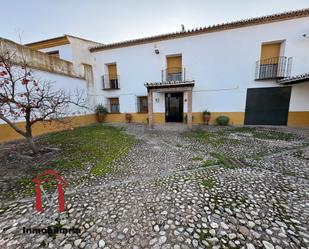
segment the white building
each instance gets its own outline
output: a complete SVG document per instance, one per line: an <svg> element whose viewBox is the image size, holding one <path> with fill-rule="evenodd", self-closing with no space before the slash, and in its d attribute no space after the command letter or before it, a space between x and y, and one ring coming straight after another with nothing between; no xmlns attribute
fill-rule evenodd
<svg viewBox="0 0 309 249"><path fill-rule="evenodd" d="M148 106L149 110L153 109L154 122L183 121L186 116L189 122L190 115L186 115L190 107L190 95L192 90L192 105L193 123L202 123L202 112L206 109L212 113L212 123L218 115L229 115L232 124L309 125L309 85L305 73L309 72L309 39L303 35L309 33L309 9L304 10L257 18L193 30L106 45L101 45L90 49L92 55L96 101L106 103L112 112L117 112L118 108L112 103L119 103L119 113L134 113L133 120L141 121L137 113L143 110L142 106L145 100L141 96L148 96L147 92L153 92L152 107ZM113 74L117 75L117 85L113 79L102 84L102 75L106 78ZM118 114L114 114L113 120L118 121L123 120ZM145 87L146 82L150 84Z"/></svg>
<svg viewBox="0 0 309 249"><path fill-rule="evenodd" d="M174 122L186 122L190 125L204 122L202 112L206 109L211 112L211 124L220 115L228 116L232 125L252 124L257 125L276 125L309 126L309 56L309 9L294 11L185 31L110 44L102 44L68 35L28 44L26 46L50 55L72 63L72 67L78 71L84 80L90 101L89 105L93 107L98 104L104 104L110 110L106 121L115 122L125 122L127 113L131 114L133 122L155 123Z"/></svg>

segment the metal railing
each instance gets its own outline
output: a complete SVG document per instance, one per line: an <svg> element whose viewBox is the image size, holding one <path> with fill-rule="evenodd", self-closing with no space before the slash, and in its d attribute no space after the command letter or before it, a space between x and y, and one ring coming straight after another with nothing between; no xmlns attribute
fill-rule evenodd
<svg viewBox="0 0 309 249"><path fill-rule="evenodd" d="M162 81L185 81L186 76L185 71L186 73L185 68L173 67L162 70L161 75Z"/></svg>
<svg viewBox="0 0 309 249"><path fill-rule="evenodd" d="M292 63L292 57L279 56L281 57L276 57L260 60L256 62L256 66L255 79L258 80L280 79L291 76L290 75Z"/></svg>
<svg viewBox="0 0 309 249"><path fill-rule="evenodd" d="M119 75L116 75L104 74L102 77L103 90L107 90L120 89L120 86Z"/></svg>

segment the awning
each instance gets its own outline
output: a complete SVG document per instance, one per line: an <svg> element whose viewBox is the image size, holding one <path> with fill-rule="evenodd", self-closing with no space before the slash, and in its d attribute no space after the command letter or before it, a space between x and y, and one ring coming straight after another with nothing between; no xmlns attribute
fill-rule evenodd
<svg viewBox="0 0 309 249"><path fill-rule="evenodd" d="M307 81L309 82L309 73L304 73L306 74L302 74L289 77L278 80L277 79L277 83L281 84L282 85L289 85L301 83Z"/></svg>
<svg viewBox="0 0 309 249"><path fill-rule="evenodd" d="M195 81L193 80L191 81L172 81L154 82L147 82L144 84L146 88L151 89L160 88L164 88L187 87L193 87L195 83Z"/></svg>

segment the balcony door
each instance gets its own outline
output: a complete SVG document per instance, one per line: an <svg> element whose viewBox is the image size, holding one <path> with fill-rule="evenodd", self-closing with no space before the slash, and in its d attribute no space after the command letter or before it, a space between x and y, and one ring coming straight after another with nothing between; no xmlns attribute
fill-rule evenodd
<svg viewBox="0 0 309 249"><path fill-rule="evenodd" d="M278 73L280 69L279 66L281 61L280 57L281 43L271 43L269 44L262 44L261 50L260 63L259 78L266 79L270 79L279 77Z"/></svg>
<svg viewBox="0 0 309 249"><path fill-rule="evenodd" d="M182 56L180 55L176 55L178 56L168 56L167 58L167 62L166 79L168 81L182 81Z"/></svg>
<svg viewBox="0 0 309 249"><path fill-rule="evenodd" d="M118 80L117 67L115 63L113 64L109 64L107 65L108 69L108 81L109 87L107 88L113 89L117 89L119 88L118 84Z"/></svg>
<svg viewBox="0 0 309 249"><path fill-rule="evenodd" d="M178 92L176 93L166 93L165 96L165 121L168 122L183 122L183 92Z"/></svg>

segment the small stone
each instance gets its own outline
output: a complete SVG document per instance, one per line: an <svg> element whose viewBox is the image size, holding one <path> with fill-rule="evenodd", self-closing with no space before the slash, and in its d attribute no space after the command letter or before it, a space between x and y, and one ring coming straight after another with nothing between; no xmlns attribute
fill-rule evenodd
<svg viewBox="0 0 309 249"><path fill-rule="evenodd" d="M251 221L248 221L248 225L251 229L252 228L255 226L255 223Z"/></svg>
<svg viewBox="0 0 309 249"><path fill-rule="evenodd" d="M215 229L219 227L217 223L213 222L211 222L210 226Z"/></svg>
<svg viewBox="0 0 309 249"><path fill-rule="evenodd" d="M223 222L220 223L220 224L222 228L226 230L229 229L229 226Z"/></svg>
<svg viewBox="0 0 309 249"><path fill-rule="evenodd" d="M158 239L154 238L149 241L149 245L153 245L158 241L156 240Z"/></svg>
<svg viewBox="0 0 309 249"><path fill-rule="evenodd" d="M269 229L267 229L265 230L268 235L272 235L273 232Z"/></svg>
<svg viewBox="0 0 309 249"><path fill-rule="evenodd" d="M154 231L158 232L160 229L158 225L155 225L154 227Z"/></svg>
<svg viewBox="0 0 309 249"><path fill-rule="evenodd" d="M105 241L104 240L100 240L98 244L100 248L103 248L105 245Z"/></svg>
<svg viewBox="0 0 309 249"><path fill-rule="evenodd" d="M125 237L126 236L122 233L119 233L117 237L118 240L123 240Z"/></svg>
<svg viewBox="0 0 309 249"><path fill-rule="evenodd" d="M215 244L219 242L219 239L217 238L208 238L210 239L205 239L212 244Z"/></svg>
<svg viewBox="0 0 309 249"><path fill-rule="evenodd" d="M230 247L231 248L235 248L236 246L234 242L233 241L229 241L228 243Z"/></svg>
<svg viewBox="0 0 309 249"><path fill-rule="evenodd" d="M245 236L246 237L247 237L251 234L250 233L249 229L244 226L240 226L239 228L239 232Z"/></svg>
<svg viewBox="0 0 309 249"><path fill-rule="evenodd" d="M196 247L194 248L198 247L198 242L195 238L192 242L193 247Z"/></svg>
<svg viewBox="0 0 309 249"><path fill-rule="evenodd" d="M216 234L216 231L213 229L210 229L209 232L214 238Z"/></svg>
<svg viewBox="0 0 309 249"><path fill-rule="evenodd" d="M80 239L78 239L74 241L74 244L77 248L79 246L82 240Z"/></svg>
<svg viewBox="0 0 309 249"><path fill-rule="evenodd" d="M262 242L266 249L274 249L274 246L270 243L266 241L262 241Z"/></svg>
<svg viewBox="0 0 309 249"><path fill-rule="evenodd" d="M136 231L132 228L130 232L131 236L134 236L136 233Z"/></svg>
<svg viewBox="0 0 309 249"><path fill-rule="evenodd" d="M166 242L167 238L166 236L161 236L159 239L159 244L164 244Z"/></svg>
<svg viewBox="0 0 309 249"><path fill-rule="evenodd" d="M247 249L255 249L254 245L250 243L245 244L247 245Z"/></svg>
<svg viewBox="0 0 309 249"><path fill-rule="evenodd" d="M231 240L235 239L237 236L235 235L237 234L232 233L228 234L228 238Z"/></svg>
<svg viewBox="0 0 309 249"><path fill-rule="evenodd" d="M70 244L66 244L64 247L64 249L71 249L72 247L72 245Z"/></svg>

